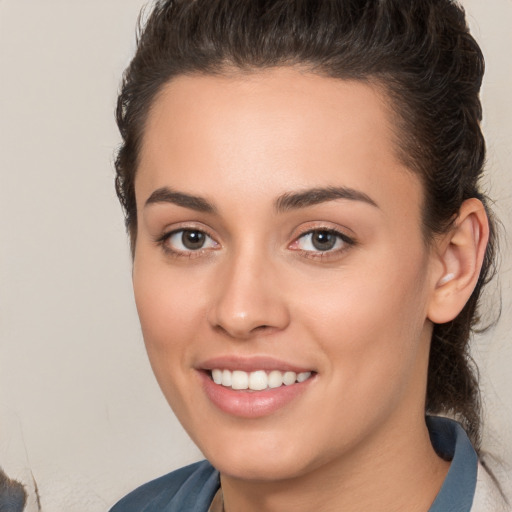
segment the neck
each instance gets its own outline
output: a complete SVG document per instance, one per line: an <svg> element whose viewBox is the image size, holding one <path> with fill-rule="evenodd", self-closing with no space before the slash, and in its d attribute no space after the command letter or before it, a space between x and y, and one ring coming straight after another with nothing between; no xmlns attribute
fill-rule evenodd
<svg viewBox="0 0 512 512"><path fill-rule="evenodd" d="M366 440L364 446L356 447L342 457L313 469L304 474L290 479L278 481L248 481L221 475L221 483L224 495L225 512L235 512L241 510L248 512L275 512L283 510L329 512L333 511L356 512L375 510L382 512L426 512L437 495L450 465L437 456L431 444L427 428L422 413L416 420L398 424L387 425L374 435L370 441Z"/></svg>

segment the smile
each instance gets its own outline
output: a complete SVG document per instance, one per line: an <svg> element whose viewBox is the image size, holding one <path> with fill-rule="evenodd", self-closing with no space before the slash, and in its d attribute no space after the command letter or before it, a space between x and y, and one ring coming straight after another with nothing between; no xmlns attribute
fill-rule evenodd
<svg viewBox="0 0 512 512"><path fill-rule="evenodd" d="M203 362L196 374L199 378L206 396L212 405L224 413L240 418L253 419L261 418L272 414L285 407L290 407L308 390L313 388L318 379L319 372L266 357L256 357L247 359L235 358L227 356Z"/></svg>
<svg viewBox="0 0 512 512"><path fill-rule="evenodd" d="M211 372L211 378L215 384L234 390L243 390L260 391L278 388L282 386L290 386L297 383L302 383L311 377L312 371L298 373L291 371L285 371L273 370L269 372L263 370L259 370L248 372L241 370L213 369Z"/></svg>

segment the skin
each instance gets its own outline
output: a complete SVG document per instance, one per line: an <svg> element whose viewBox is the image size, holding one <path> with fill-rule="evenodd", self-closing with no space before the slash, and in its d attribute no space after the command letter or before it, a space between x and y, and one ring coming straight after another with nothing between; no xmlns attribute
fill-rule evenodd
<svg viewBox="0 0 512 512"><path fill-rule="evenodd" d="M138 220L133 276L135 296L148 354L157 379L171 407L199 448L220 472L226 511L363 511L427 511L441 486L449 466L434 453L424 421L424 402L432 316L458 314L474 284L485 240L485 215L478 202L468 203L455 232L469 249L465 252L452 235L427 248L421 230L422 188L419 179L402 164L395 149L395 132L384 94L371 85L321 77L294 69L276 69L243 75L178 77L168 84L154 102L147 121L136 180ZM207 359L222 356L269 356L315 372L305 391L277 411L257 418L236 417L221 410L204 394L200 369ZM368 200L339 198L277 211L275 202L284 195L325 187L345 187L364 195ZM353 245L339 238L333 251L317 251L304 234L314 230L335 230L354 241ZM182 250L180 234L172 238L164 236L186 227L207 233L206 244L200 250ZM203 203L155 198L154 192L163 188L207 200L213 211L205 211ZM455 275L449 283L438 284L447 271ZM472 250L473 263L463 256Z"/></svg>

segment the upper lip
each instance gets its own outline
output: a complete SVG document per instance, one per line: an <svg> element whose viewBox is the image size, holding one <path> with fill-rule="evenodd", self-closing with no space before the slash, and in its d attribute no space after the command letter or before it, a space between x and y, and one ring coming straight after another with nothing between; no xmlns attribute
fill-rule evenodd
<svg viewBox="0 0 512 512"><path fill-rule="evenodd" d="M201 362L196 367L202 370L224 369L231 370L239 370L249 372L260 370L271 371L275 370L286 371L292 371L298 373L314 371L312 368L284 361L273 357L265 356L239 357L241 356L224 355L208 359Z"/></svg>

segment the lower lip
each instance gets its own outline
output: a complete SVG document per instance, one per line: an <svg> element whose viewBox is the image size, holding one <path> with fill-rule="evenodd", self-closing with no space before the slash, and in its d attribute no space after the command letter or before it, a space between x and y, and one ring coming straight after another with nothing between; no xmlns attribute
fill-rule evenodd
<svg viewBox="0 0 512 512"><path fill-rule="evenodd" d="M269 415L288 405L303 393L315 378L311 377L305 381L287 386L283 385L278 388L269 389L261 391L235 390L214 383L208 372L200 371L199 373L203 382L203 388L207 396L214 405L227 414L244 418L257 418Z"/></svg>

